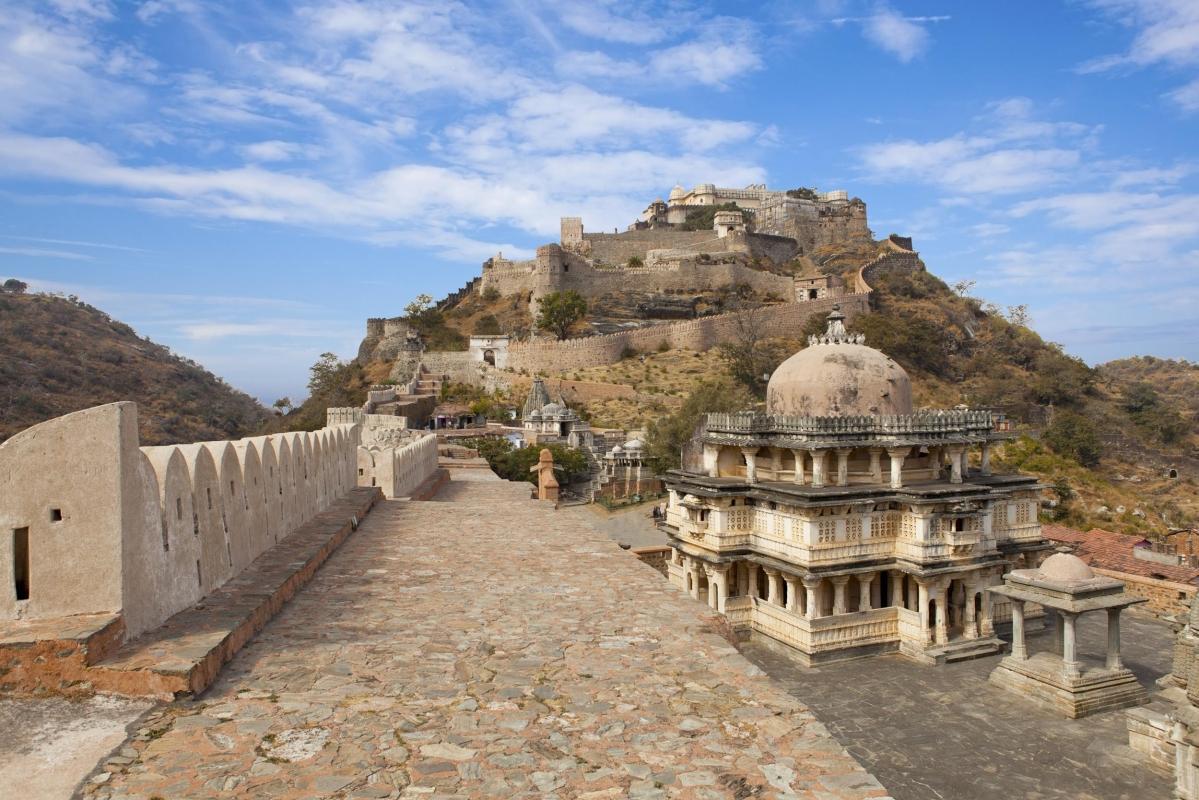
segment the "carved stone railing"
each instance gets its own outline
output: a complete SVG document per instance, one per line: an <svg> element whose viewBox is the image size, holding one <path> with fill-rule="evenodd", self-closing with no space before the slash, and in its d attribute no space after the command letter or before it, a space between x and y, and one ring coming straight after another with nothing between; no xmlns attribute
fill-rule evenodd
<svg viewBox="0 0 1199 800"><path fill-rule="evenodd" d="M979 410L947 410L943 411L923 411L908 415L848 416L804 416L774 415L757 412L712 413L706 414L705 427L708 432L747 435L775 434L820 437L870 436L885 437L907 437L914 436L940 438L950 435L983 436L995 429L996 417L992 412Z"/></svg>

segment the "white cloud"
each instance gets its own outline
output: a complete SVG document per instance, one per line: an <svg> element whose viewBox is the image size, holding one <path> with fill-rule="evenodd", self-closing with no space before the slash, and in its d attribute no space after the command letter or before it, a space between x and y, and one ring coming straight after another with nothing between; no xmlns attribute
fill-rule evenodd
<svg viewBox="0 0 1199 800"><path fill-rule="evenodd" d="M278 140L266 140L242 146L238 149L248 160L261 162L286 161L302 157L310 157L320 151L312 147L297 143Z"/></svg>
<svg viewBox="0 0 1199 800"><path fill-rule="evenodd" d="M863 35L881 49L893 55L903 63L907 63L921 55L927 50L931 42L931 38L927 30L916 22L904 16L887 6L880 6L875 14L865 19L862 24Z"/></svg>
<svg viewBox="0 0 1199 800"><path fill-rule="evenodd" d="M1098 57L1079 65L1077 71L1084 74L1107 72L1122 68L1132 68L1156 65L1188 70L1199 66L1199 4L1192 0L1090 0L1090 4L1121 24L1136 31L1134 37L1126 52ZM1199 77L1164 95L1186 112L1199 111Z"/></svg>
<svg viewBox="0 0 1199 800"><path fill-rule="evenodd" d="M669 30L685 25L685 20L677 18L668 26L663 18L653 18L637 9L628 8L626 4L619 4L610 0L586 0L582 2L564 2L556 7L563 23L575 31L595 39L626 44L643 45L654 44L667 38Z"/></svg>
<svg viewBox="0 0 1199 800"><path fill-rule="evenodd" d="M29 248L0 246L0 254L23 256L28 257L47 258L69 260L93 260L93 256L70 251L56 250L37 248Z"/></svg>
<svg viewBox="0 0 1199 800"><path fill-rule="evenodd" d="M976 236L982 238L991 238L1001 236L1010 232L1010 226L1002 224L987 222L973 225L970 229L971 233Z"/></svg>

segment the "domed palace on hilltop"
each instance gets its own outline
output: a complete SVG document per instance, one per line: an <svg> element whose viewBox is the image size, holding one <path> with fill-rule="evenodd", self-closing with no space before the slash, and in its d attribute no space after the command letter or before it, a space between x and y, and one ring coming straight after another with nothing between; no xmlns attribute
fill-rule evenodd
<svg viewBox="0 0 1199 800"><path fill-rule="evenodd" d="M910 379L900 365L844 327L844 315L834 309L824 334L810 337L808 346L783 362L769 380L765 413L707 414L696 451L665 478L669 494L667 529L673 550L669 572L672 583L726 615L739 636L761 635L789 646L804 664L896 651L926 663L940 663L998 652L997 626L1010 624L1010 606L1004 598L985 592L1013 568L1035 568L1049 551L1037 518L1039 486L1031 476L991 473L991 445L1011 437L1001 416L985 410L913 410Z"/></svg>

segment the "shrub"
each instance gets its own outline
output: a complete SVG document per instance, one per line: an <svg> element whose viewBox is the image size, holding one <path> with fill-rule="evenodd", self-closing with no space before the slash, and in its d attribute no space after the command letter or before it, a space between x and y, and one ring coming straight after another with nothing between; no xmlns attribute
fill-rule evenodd
<svg viewBox="0 0 1199 800"><path fill-rule="evenodd" d="M494 287L487 287L482 293L482 299L488 303L492 303L498 300L501 296L499 291Z"/></svg>
<svg viewBox="0 0 1199 800"><path fill-rule="evenodd" d="M1101 446L1093 424L1087 417L1072 411L1059 411L1054 414L1053 420L1043 433L1043 439L1056 453L1074 460L1083 466L1090 467L1097 465L1100 459Z"/></svg>
<svg viewBox="0 0 1199 800"><path fill-rule="evenodd" d="M639 257L634 255L627 260L626 265L629 268L639 268L644 267L644 261Z"/></svg>

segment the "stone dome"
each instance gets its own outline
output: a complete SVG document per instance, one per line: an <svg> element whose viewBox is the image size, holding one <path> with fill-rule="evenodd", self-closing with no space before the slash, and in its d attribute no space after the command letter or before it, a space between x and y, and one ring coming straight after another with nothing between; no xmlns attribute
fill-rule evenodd
<svg viewBox="0 0 1199 800"><path fill-rule="evenodd" d="M1053 581L1070 582L1089 580L1093 579L1095 575L1091 568L1077 556L1067 553L1056 553L1048 558L1040 565L1039 570L1045 578Z"/></svg>
<svg viewBox="0 0 1199 800"><path fill-rule="evenodd" d="M624 443L624 449L630 451L638 451L643 449L643 443L639 438L634 438Z"/></svg>
<svg viewBox="0 0 1199 800"><path fill-rule="evenodd" d="M671 191L669 195L670 202L673 202L684 197L686 193L685 189L680 185L676 184Z"/></svg>
<svg viewBox="0 0 1199 800"><path fill-rule="evenodd" d="M835 307L828 319L828 329L824 335L809 337L809 346L792 355L777 368L770 378L767 390L767 413L804 416L889 415L905 415L913 412L910 378L902 367L879 350L866 346L862 334L848 334L843 326L844 315Z"/></svg>

